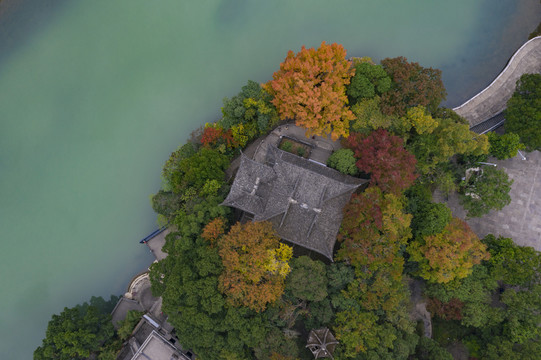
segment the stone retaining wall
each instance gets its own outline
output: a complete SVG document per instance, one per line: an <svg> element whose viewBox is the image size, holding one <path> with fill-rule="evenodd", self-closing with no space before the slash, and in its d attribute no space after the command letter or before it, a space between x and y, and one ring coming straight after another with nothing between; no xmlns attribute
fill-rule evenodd
<svg viewBox="0 0 541 360"><path fill-rule="evenodd" d="M478 125L501 113L506 107L507 102L512 95L515 89L517 80L525 73L541 73L541 35L528 41L520 48L515 53L511 58L505 68L491 84L479 93L463 104L453 109L458 114L467 119L470 123L470 128Z"/></svg>

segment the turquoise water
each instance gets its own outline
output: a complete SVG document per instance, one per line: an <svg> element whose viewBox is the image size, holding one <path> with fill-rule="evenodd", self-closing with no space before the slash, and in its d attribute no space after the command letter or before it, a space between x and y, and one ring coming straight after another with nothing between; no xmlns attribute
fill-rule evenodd
<svg viewBox="0 0 541 360"><path fill-rule="evenodd" d="M0 315L0 359L28 359L42 337L50 315L96 295L122 294L131 276L151 263L149 251L137 242L156 227L148 196L160 187L160 168L167 157L197 126L218 119L222 97L234 95L247 80L267 81L290 49L317 45L322 41L343 43L350 56L370 56L375 59L403 55L422 64L443 69L445 83L449 90L448 105L457 105L488 84L538 23L541 7L536 0L511 1L357 0L297 0L265 1L245 0L169 1L117 0L72 1L28 0L15 4L5 0L0 5L0 227L2 234L0 257L2 308Z"/></svg>

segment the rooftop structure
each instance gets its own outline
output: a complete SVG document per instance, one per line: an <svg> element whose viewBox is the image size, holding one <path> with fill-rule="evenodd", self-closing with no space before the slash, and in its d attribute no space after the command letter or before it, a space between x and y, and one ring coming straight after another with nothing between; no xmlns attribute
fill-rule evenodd
<svg viewBox="0 0 541 360"><path fill-rule="evenodd" d="M231 206L253 215L253 221L270 221L280 237L292 243L317 252L332 260L333 250L342 217L342 208L349 200L352 193L361 185L368 181L345 175L322 165L281 150L273 146L268 146L264 164L254 161L243 155L240 166L230 191L222 205Z"/></svg>
<svg viewBox="0 0 541 360"><path fill-rule="evenodd" d="M324 328L316 330L311 330L308 338L306 347L311 351L316 359L329 357L333 359L332 353L333 353L338 342L328 328Z"/></svg>
<svg viewBox="0 0 541 360"><path fill-rule="evenodd" d="M132 358L132 360L146 360L150 359L157 360L172 360L176 359L189 360L190 358L183 354L180 350L175 347L156 331L152 331L141 346L137 351Z"/></svg>

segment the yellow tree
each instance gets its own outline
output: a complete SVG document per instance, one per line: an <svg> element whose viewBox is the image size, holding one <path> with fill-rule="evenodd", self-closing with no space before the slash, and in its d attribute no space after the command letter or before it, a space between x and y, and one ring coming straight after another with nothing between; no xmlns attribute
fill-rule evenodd
<svg viewBox="0 0 541 360"><path fill-rule="evenodd" d="M311 48L307 49L303 46L300 52L296 54L290 50L285 60L280 66L280 70L273 74L273 79L262 86L273 98L273 103L276 107L282 119L292 118L296 120L296 125L307 129L306 136L330 134L335 140L342 136L347 137L349 132L349 122L356 118L347 105L346 87L355 71L350 62L345 59L346 52L342 45L334 43L329 45L323 42L318 49Z"/></svg>
<svg viewBox="0 0 541 360"><path fill-rule="evenodd" d="M218 239L219 253L224 266L224 270L220 277L219 288L227 297L229 303L235 306L245 306L257 311L265 310L267 304L276 301L284 292L285 278L290 271L288 262L292 255L292 248L279 242L279 238L269 222L250 222L245 224L238 223L230 228L230 232Z"/></svg>
<svg viewBox="0 0 541 360"><path fill-rule="evenodd" d="M419 266L420 275L427 280L432 282L445 283L455 279L459 279L467 277L472 271L472 267L478 264L483 260L489 259L490 255L487 251L485 246L466 223L458 218L454 218L441 233L425 237L422 241L417 239L408 246L408 251L412 260L418 262Z"/></svg>

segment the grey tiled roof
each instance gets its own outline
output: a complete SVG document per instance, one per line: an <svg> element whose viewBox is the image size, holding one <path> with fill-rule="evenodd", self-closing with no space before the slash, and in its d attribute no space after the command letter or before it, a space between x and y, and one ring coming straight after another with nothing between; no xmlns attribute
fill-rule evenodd
<svg viewBox="0 0 541 360"><path fill-rule="evenodd" d="M258 163L243 155L240 166L229 194L222 205L234 207L254 215L254 221L270 221L279 235L287 241L320 253L332 260L333 249L342 218L342 208L348 202L352 192L367 181L342 174L334 170L281 150L273 146L268 146L265 164Z"/></svg>

